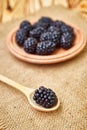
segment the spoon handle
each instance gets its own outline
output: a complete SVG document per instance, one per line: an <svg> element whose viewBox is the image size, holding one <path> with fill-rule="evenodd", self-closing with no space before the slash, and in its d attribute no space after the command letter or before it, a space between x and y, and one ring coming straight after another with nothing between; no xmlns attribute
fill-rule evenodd
<svg viewBox="0 0 87 130"><path fill-rule="evenodd" d="M0 74L0 81L1 81L11 86L12 87L17 89L23 93L27 95L27 93L30 94L28 93L32 91L32 89L25 87L21 85L10 79Z"/></svg>

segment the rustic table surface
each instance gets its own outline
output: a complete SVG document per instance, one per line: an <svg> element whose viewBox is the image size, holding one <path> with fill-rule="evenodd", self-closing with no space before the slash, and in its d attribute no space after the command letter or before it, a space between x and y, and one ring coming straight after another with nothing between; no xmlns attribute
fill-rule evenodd
<svg viewBox="0 0 87 130"><path fill-rule="evenodd" d="M15 81L27 87L33 88L37 88L40 86L44 85L44 86L52 88L58 95L60 99L61 103L60 108L56 111L51 113L47 113L39 112L31 108L25 96L20 92L3 83L0 82L0 130L86 130L87 128L87 45L85 48L79 55L72 59L62 63L59 63L51 65L38 65L34 64L26 63L14 57L9 51L6 45L6 38L8 34L13 28L19 24L22 19L20 20L19 18L19 20L8 22L9 23L0 24L0 74L2 74ZM37 20L40 17L44 15L49 16L53 18L64 20L70 22L75 25L82 29L86 36L87 36L87 21L80 16L80 14L74 10L70 10L62 8L62 7L57 6L55 7L47 8L43 9L35 14L31 16L31 15L27 16L26 19L33 21Z"/></svg>

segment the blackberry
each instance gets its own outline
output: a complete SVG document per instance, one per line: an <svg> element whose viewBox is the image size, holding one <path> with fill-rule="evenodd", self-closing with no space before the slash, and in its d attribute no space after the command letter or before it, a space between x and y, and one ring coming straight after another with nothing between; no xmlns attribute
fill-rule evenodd
<svg viewBox="0 0 87 130"><path fill-rule="evenodd" d="M51 37L52 40L50 41L54 41L52 42L56 43L57 47L60 46L60 43L61 31L59 30L55 31L52 33L52 39Z"/></svg>
<svg viewBox="0 0 87 130"><path fill-rule="evenodd" d="M33 24L32 27L34 29L38 28L39 27L44 27L42 26L41 26L39 22L37 22Z"/></svg>
<svg viewBox="0 0 87 130"><path fill-rule="evenodd" d="M37 22L31 27L35 28L40 27L44 27L42 28L46 29L50 26L49 25L48 23L41 22Z"/></svg>
<svg viewBox="0 0 87 130"><path fill-rule="evenodd" d="M40 27L44 27L42 28L47 29L51 24L53 22L51 18L45 17L43 17L39 19L38 22L34 23L32 27L35 29L35 28Z"/></svg>
<svg viewBox="0 0 87 130"><path fill-rule="evenodd" d="M56 20L56 21L52 23L52 27L53 26L57 28L60 28L62 33L67 32L73 32L73 28L62 21L60 21Z"/></svg>
<svg viewBox="0 0 87 130"><path fill-rule="evenodd" d="M60 42L61 31L59 30L52 32L47 32L42 34L40 38L40 41L46 41L47 40L53 42L57 45L59 46Z"/></svg>
<svg viewBox="0 0 87 130"><path fill-rule="evenodd" d="M22 29L19 29L16 33L15 39L17 43L19 46L23 46L24 42L27 38L26 32Z"/></svg>
<svg viewBox="0 0 87 130"><path fill-rule="evenodd" d="M53 32L58 30L59 29L54 26L50 26L48 29L48 32Z"/></svg>
<svg viewBox="0 0 87 130"><path fill-rule="evenodd" d="M29 21L25 20L23 21L22 21L20 25L20 29L23 29L27 32L25 33L29 33L29 32L32 28L31 23Z"/></svg>
<svg viewBox="0 0 87 130"><path fill-rule="evenodd" d="M64 24L66 25L62 25L61 28L61 32L64 33L68 32L74 34L73 28L68 25Z"/></svg>
<svg viewBox="0 0 87 130"><path fill-rule="evenodd" d="M56 44L50 41L45 41L38 43L36 49L36 54L41 55L48 55L55 51L56 47Z"/></svg>
<svg viewBox="0 0 87 130"><path fill-rule="evenodd" d="M51 32L44 32L46 33L42 33L42 35L40 37L40 41L44 41L52 39L51 38L51 34L52 36Z"/></svg>
<svg viewBox="0 0 87 130"><path fill-rule="evenodd" d="M35 38L39 39L40 35L46 30L42 27L38 27L30 31L30 36Z"/></svg>
<svg viewBox="0 0 87 130"><path fill-rule="evenodd" d="M47 17L41 17L39 20L40 23L46 23L50 25L53 21L51 18Z"/></svg>
<svg viewBox="0 0 87 130"><path fill-rule="evenodd" d="M57 20L55 21L50 25L55 27L57 28L59 28L64 25L65 25L65 23L61 21Z"/></svg>
<svg viewBox="0 0 87 130"><path fill-rule="evenodd" d="M64 32L62 36L61 37L60 44L61 42L61 47L65 49L68 49L72 47L73 46L74 38L74 37L71 33L67 32L65 34Z"/></svg>
<svg viewBox="0 0 87 130"><path fill-rule="evenodd" d="M29 38L26 40L25 39L24 45L24 49L26 52L34 54L36 49L37 44L37 40L34 38L31 37Z"/></svg>
<svg viewBox="0 0 87 130"><path fill-rule="evenodd" d="M55 92L54 92L50 89L46 88L42 86L41 87L40 86L38 90L37 88L34 94L33 98L35 102L43 107L47 108L51 108L55 106L57 104L58 100L56 95Z"/></svg>

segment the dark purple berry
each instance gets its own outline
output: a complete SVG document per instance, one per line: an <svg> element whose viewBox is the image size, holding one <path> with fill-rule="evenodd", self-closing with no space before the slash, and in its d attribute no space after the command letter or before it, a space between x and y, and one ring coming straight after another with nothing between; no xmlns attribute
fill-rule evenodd
<svg viewBox="0 0 87 130"><path fill-rule="evenodd" d="M47 32L42 34L40 38L40 41L49 41L54 42L56 46L60 46L60 43L61 31L59 30L52 32Z"/></svg>
<svg viewBox="0 0 87 130"><path fill-rule="evenodd" d="M48 23L49 25L52 24L53 20L49 17L41 17L39 20L40 23Z"/></svg>
<svg viewBox="0 0 87 130"><path fill-rule="evenodd" d="M26 32L22 29L19 29L16 33L15 39L17 43L19 46L23 46L24 44L24 42L27 38Z"/></svg>
<svg viewBox="0 0 87 130"><path fill-rule="evenodd" d="M56 49L56 44L54 42L48 41L44 41L39 43L38 42L36 49L36 54L41 55L48 55L55 51Z"/></svg>
<svg viewBox="0 0 87 130"><path fill-rule="evenodd" d="M67 49L71 48L74 44L74 38L72 34L68 32L64 33L63 33L62 37L61 35L61 41L60 39L61 45L61 47L65 49Z"/></svg>
<svg viewBox="0 0 87 130"><path fill-rule="evenodd" d="M24 50L28 53L34 54L36 49L37 44L37 40L34 38L31 37L27 39L24 43Z"/></svg>
<svg viewBox="0 0 87 130"><path fill-rule="evenodd" d="M30 31L30 36L35 38L39 40L40 35L46 30L42 27L37 27L39 28L36 28Z"/></svg>
<svg viewBox="0 0 87 130"><path fill-rule="evenodd" d="M50 89L46 89L48 88L43 87L43 91L42 92L42 87L38 88L40 89L36 89L39 91L35 91L33 98L35 102L43 107L47 108L51 108L51 107L55 106L58 100L56 94ZM52 92L53 95L52 96L50 95ZM49 90L49 96L47 95L48 93ZM44 94L45 91L45 96ZM41 91L40 92L40 90L41 90ZM39 95L39 96L38 97L38 95Z"/></svg>
<svg viewBox="0 0 87 130"><path fill-rule="evenodd" d="M23 29L27 32L25 33L29 33L29 32L32 28L32 26L30 22L26 20L25 20L23 21L22 21L20 25L20 29Z"/></svg>
<svg viewBox="0 0 87 130"><path fill-rule="evenodd" d="M59 28L64 25L66 24L62 21L57 20L55 21L54 21L51 25L57 28Z"/></svg>

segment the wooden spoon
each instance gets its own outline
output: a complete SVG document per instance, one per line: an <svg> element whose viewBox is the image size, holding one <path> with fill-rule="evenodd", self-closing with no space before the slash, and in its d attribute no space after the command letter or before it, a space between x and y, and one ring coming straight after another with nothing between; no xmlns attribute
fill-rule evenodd
<svg viewBox="0 0 87 130"><path fill-rule="evenodd" d="M33 97L35 89L28 88L23 86L19 84L14 81L13 81L10 79L9 79L6 77L2 75L0 75L0 81L1 81L11 86L12 87L17 89L23 93L27 98L31 106L37 110L40 111L48 112L53 111L57 109L58 109L59 105L60 107L60 103L59 98L57 103L54 107L47 109L49 108L45 108L35 103L35 100L34 102Z"/></svg>

